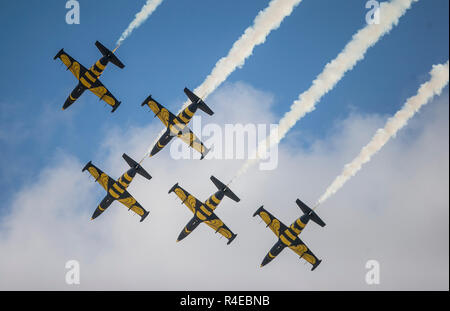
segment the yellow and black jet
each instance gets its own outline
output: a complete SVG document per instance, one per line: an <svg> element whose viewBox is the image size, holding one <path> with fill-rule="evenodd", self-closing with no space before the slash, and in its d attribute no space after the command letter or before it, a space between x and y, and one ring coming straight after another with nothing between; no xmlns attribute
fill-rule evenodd
<svg viewBox="0 0 450 311"><path fill-rule="evenodd" d="M192 212L194 216L185 227L178 237L177 242L180 241L190 234L199 224L203 222L220 234L228 239L227 245L229 244L234 240L237 235L232 232L216 215L214 212L225 195L234 201L239 202L240 200L229 188L213 176L211 176L211 180L219 190L214 194L212 195L203 203L190 194L176 183L170 190L169 193L174 192Z"/></svg>
<svg viewBox="0 0 450 311"><path fill-rule="evenodd" d="M69 69L79 82L78 84L66 100L62 109L65 110L79 98L86 89L88 89L106 103L113 107L112 112L113 112L119 107L120 103L109 91L102 83L99 79L108 63L110 62L122 69L125 67L121 61L114 55L115 50L111 51L104 46L98 41L94 43L103 55L91 68L87 69L77 61L69 55L62 49L57 53L54 59L60 58L62 62L66 65L68 71Z"/></svg>
<svg viewBox="0 0 450 311"><path fill-rule="evenodd" d="M109 207L113 201L117 200L126 206L141 217L140 223L146 218L149 212L145 210L127 190L127 188L137 173L149 180L152 178L142 167L141 165L136 162L124 153L122 157L123 157L130 167L131 168L116 181L103 172L89 161L83 169L82 171L88 170L89 172L102 187L106 190L107 194L93 213L92 219L94 219L104 212Z"/></svg>
<svg viewBox="0 0 450 311"><path fill-rule="evenodd" d="M169 111L150 96L141 104L141 106L148 105L150 108L161 121L167 129L165 133L161 136L153 148L150 154L150 157L154 155L161 150L171 141L173 137L178 137L192 148L201 153L201 159L203 159L209 151L203 144L187 126L190 121L198 109L202 110L209 115L214 115L213 111L205 104L203 100L185 87L184 91L192 103L176 116Z"/></svg>
<svg viewBox="0 0 450 311"><path fill-rule="evenodd" d="M288 247L296 253L303 259L312 264L312 270L314 270L321 262L302 241L298 236L302 232L309 220L311 220L319 225L319 226L324 227L325 223L321 220L315 212L300 200L298 198L296 202L304 214L291 224L290 227L285 226L281 221L276 218L261 206L254 214L253 216L259 215L262 219L278 238L278 240L262 261L261 268L270 262L286 247Z"/></svg>

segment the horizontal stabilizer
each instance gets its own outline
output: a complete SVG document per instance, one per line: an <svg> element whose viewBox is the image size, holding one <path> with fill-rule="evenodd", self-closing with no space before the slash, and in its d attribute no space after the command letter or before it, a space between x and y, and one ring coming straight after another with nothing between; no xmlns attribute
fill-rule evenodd
<svg viewBox="0 0 450 311"><path fill-rule="evenodd" d="M219 190L224 192L224 196L225 195L231 199L236 202L239 202L240 200L229 188L216 178L213 176L211 176L211 180Z"/></svg>
<svg viewBox="0 0 450 311"><path fill-rule="evenodd" d="M95 44L104 57L108 57L108 61L109 61L118 67L122 69L125 67L123 63L115 56L113 52L112 52L103 45L98 41L96 41Z"/></svg>
<svg viewBox="0 0 450 311"><path fill-rule="evenodd" d="M213 115L214 113L205 103L204 101L187 88L185 88L184 91L192 103L196 103L200 106L197 107L209 115Z"/></svg>
<svg viewBox="0 0 450 311"><path fill-rule="evenodd" d="M296 202L297 204L303 212L303 213L309 217L309 219L313 221L320 226L323 227L326 225L314 211L305 204L299 199L297 199Z"/></svg>
<svg viewBox="0 0 450 311"><path fill-rule="evenodd" d="M202 154L200 160L204 159L209 152L212 150L205 147L205 150Z"/></svg>
<svg viewBox="0 0 450 311"><path fill-rule="evenodd" d="M126 154L124 153L122 157L124 158L124 159L128 164L131 168L136 168L136 172L145 178L149 180L152 178L150 174L139 164L131 158Z"/></svg>

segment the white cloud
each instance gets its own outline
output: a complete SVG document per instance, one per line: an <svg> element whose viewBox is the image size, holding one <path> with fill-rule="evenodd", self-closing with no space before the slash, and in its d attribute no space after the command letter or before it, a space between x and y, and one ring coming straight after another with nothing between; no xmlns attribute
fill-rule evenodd
<svg viewBox="0 0 450 311"><path fill-rule="evenodd" d="M232 184L232 189L242 200L238 204L226 198L215 212L238 236L230 246L207 226L200 225L185 241L174 243L179 233L193 215L173 194L166 193L176 181L199 199L204 199L216 190L208 178L212 174L227 183L243 161L176 161L170 159L168 149L142 163L154 178L150 181L137 177L129 190L150 213L144 223L116 202L100 217L93 221L88 220L104 193L81 169L89 159L80 160L68 155L58 155L36 180L23 187L15 196L10 211L0 222L0 289L63 289L220 290L243 290L400 289L448 289L448 185L449 176L448 133L448 93L426 106L357 176L317 211L328 224L324 229L310 223L301 238L323 262L313 273L290 249L284 251L271 263L262 269L258 266L277 238L251 214L262 204L288 225L301 213L294 203L297 196L309 203L314 202L332 180L384 122L385 116L353 114L337 123L324 140L316 142L308 151L281 144L278 169L274 171L251 171ZM271 111L273 97L240 83L226 85L211 96L207 102L216 113L213 117L204 117L202 122L272 122L275 118ZM156 118L148 127L111 132L93 161L113 177L118 177L126 168L126 164L120 157L123 151L138 159L162 126ZM381 264L381 284L375 288L365 285L365 261L376 258ZM72 287L65 284L65 261L74 258L81 263L81 285Z"/></svg>

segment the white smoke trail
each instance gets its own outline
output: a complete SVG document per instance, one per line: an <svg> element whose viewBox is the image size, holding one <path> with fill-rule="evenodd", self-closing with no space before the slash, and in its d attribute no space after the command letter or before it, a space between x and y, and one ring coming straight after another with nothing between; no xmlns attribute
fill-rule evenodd
<svg viewBox="0 0 450 311"><path fill-rule="evenodd" d="M164 0L147 0L147 1L142 8L140 12L139 12L135 15L135 19L131 22L125 31L124 31L119 39L115 45L120 46L125 39L131 34L133 30L139 27L156 9L162 2Z"/></svg>
<svg viewBox="0 0 450 311"><path fill-rule="evenodd" d="M385 35L390 32L393 27L398 24L400 17L404 15L413 3L419 0L393 0L389 3L383 2L380 7L380 24L369 24L357 32L343 50L334 60L327 64L322 72L313 82L311 87L300 95L298 99L291 106L290 111L286 113L280 121L277 131L271 132L267 138L258 145L258 154L264 154L265 150L281 141L292 127L303 117L308 113L314 110L317 103L325 94L332 90L337 83L342 79L347 72L351 70L359 61L363 59L368 49L374 45ZM236 174L233 180L246 172L250 166L258 161L260 157L256 157L256 159L248 160Z"/></svg>
<svg viewBox="0 0 450 311"><path fill-rule="evenodd" d="M264 43L271 31L277 29L285 18L291 14L293 10L302 0L272 0L264 10L260 11L254 20L253 25L247 28L241 36L233 45L227 55L218 61L212 71L207 77L202 84L195 89L193 92L204 99L212 93L220 84L224 82L233 71L237 68L241 68L244 64L246 59L251 56L253 51L256 46ZM187 100L179 111L180 112L191 103ZM148 150L147 156L150 153L151 149L156 142ZM162 130L158 138L166 131Z"/></svg>
<svg viewBox="0 0 450 311"><path fill-rule="evenodd" d="M316 207L326 201L329 197L335 193L352 177L362 168L362 165L370 161L372 156L376 153L388 142L391 137L395 137L396 133L407 124L408 120L413 117L416 112L424 105L428 103L434 96L440 94L449 81L449 62L434 66L430 73L432 79L421 85L416 95L408 99L404 105L393 117L389 118L384 128L380 128L365 147L363 147L358 156L351 162L346 165L341 173L331 184L317 202Z"/></svg>

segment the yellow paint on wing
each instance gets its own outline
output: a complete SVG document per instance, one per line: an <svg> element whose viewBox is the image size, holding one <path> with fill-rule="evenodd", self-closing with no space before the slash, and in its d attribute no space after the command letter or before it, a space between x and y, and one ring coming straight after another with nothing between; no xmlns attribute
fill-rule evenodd
<svg viewBox="0 0 450 311"><path fill-rule="evenodd" d="M179 117L184 123L188 123L189 121L189 119L186 119L181 113Z"/></svg>
<svg viewBox="0 0 450 311"><path fill-rule="evenodd" d="M200 220L205 221L206 219L205 215L203 215L199 210L198 212L197 210L196 215Z"/></svg>
<svg viewBox="0 0 450 311"><path fill-rule="evenodd" d="M218 219L214 219L207 222L207 224L216 230L224 225L222 221L221 220L217 218Z"/></svg>
<svg viewBox="0 0 450 311"><path fill-rule="evenodd" d="M125 188L129 187L128 186L128 184L121 179L123 178L120 178L118 182Z"/></svg>
<svg viewBox="0 0 450 311"><path fill-rule="evenodd" d="M100 72L96 70L95 66L92 66L90 69L90 71L98 77L101 75L101 72Z"/></svg>
<svg viewBox="0 0 450 311"><path fill-rule="evenodd" d="M165 146L161 144L160 141L157 141L157 144L158 148L162 149L162 148Z"/></svg>
<svg viewBox="0 0 450 311"><path fill-rule="evenodd" d="M99 59L96 63L96 65L99 69L103 71L105 68L105 67L100 61Z"/></svg>
<svg viewBox="0 0 450 311"><path fill-rule="evenodd" d="M134 198L130 196L131 197L123 198L125 199L120 199L119 202L120 202L129 208L130 208L137 203L135 199Z"/></svg>
<svg viewBox="0 0 450 311"><path fill-rule="evenodd" d="M271 219L271 218L267 212L263 211L262 210L259 214L259 215L262 219L270 228L275 234L278 238L279 234L280 222L275 218Z"/></svg>
<svg viewBox="0 0 450 311"><path fill-rule="evenodd" d="M169 122L169 113L167 109L166 108L162 108L160 113L158 114L158 118L162 121L165 126L167 126Z"/></svg>
<svg viewBox="0 0 450 311"><path fill-rule="evenodd" d="M210 216L212 213L208 210L206 209L204 205L201 205L200 208L204 214L207 214L205 215Z"/></svg>
<svg viewBox="0 0 450 311"><path fill-rule="evenodd" d="M280 235L280 239L283 243L284 244L288 246L292 245L291 244L291 243L284 235Z"/></svg>
<svg viewBox="0 0 450 311"><path fill-rule="evenodd" d="M72 62L68 56L69 55L63 54L62 55L61 53L60 58L62 61L69 69L74 75L78 80L80 77L80 65L75 60L72 64Z"/></svg>

